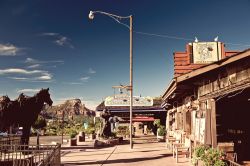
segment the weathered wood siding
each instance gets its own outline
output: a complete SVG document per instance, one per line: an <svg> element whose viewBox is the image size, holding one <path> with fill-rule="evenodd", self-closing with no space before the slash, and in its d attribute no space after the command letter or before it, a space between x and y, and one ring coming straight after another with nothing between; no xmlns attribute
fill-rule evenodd
<svg viewBox="0 0 250 166"><path fill-rule="evenodd" d="M217 93L218 97L220 94L219 92L227 90L232 88L232 87L236 88L247 83L250 83L250 61L249 59L245 61L244 61L233 66L228 66L215 74L208 76L207 78L203 77L203 79L199 81L201 85L198 88L198 93L199 97L201 97L209 94L213 94Z"/></svg>

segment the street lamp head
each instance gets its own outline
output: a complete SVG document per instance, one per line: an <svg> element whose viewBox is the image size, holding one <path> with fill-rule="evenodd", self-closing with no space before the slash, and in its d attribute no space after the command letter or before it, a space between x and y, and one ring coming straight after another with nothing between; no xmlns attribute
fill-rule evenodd
<svg viewBox="0 0 250 166"><path fill-rule="evenodd" d="M90 20L94 19L94 15L93 11L90 11L89 14L89 19L92 19Z"/></svg>

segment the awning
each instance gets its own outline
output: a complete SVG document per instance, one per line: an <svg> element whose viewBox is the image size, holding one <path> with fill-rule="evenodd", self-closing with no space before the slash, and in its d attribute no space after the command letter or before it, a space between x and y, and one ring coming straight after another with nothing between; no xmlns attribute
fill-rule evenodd
<svg viewBox="0 0 250 166"><path fill-rule="evenodd" d="M155 112L167 112L167 110L162 109L152 110L154 109L150 110L132 110L133 113L142 112L148 112L146 113ZM112 113L117 112L115 113L122 112L128 112L129 114L130 110L108 110Z"/></svg>
<svg viewBox="0 0 250 166"><path fill-rule="evenodd" d="M133 117L132 121L135 122L152 122L156 119L153 117ZM129 119L125 119L127 120L121 121L124 122L129 122Z"/></svg>

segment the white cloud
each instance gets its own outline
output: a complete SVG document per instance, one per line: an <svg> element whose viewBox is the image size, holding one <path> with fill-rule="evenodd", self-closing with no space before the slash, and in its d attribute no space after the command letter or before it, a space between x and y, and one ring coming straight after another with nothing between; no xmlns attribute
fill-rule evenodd
<svg viewBox="0 0 250 166"><path fill-rule="evenodd" d="M35 93L40 91L40 89L21 89L16 92L20 93Z"/></svg>
<svg viewBox="0 0 250 166"><path fill-rule="evenodd" d="M26 60L24 62L28 64L38 64L53 63L64 63L64 61L62 60L58 60L44 61L39 60L31 58L26 58Z"/></svg>
<svg viewBox="0 0 250 166"><path fill-rule="evenodd" d="M52 76L50 75L43 75L45 76L36 77L35 80L42 80L47 81L52 79Z"/></svg>
<svg viewBox="0 0 250 166"><path fill-rule="evenodd" d="M62 65L63 63L64 65L64 61L62 60L52 60L44 61L31 58L25 58L27 59L23 62L25 63L29 66L26 67L29 69L33 69L43 67L50 68L48 67L52 68L51 67L55 68L57 66L56 64Z"/></svg>
<svg viewBox="0 0 250 166"><path fill-rule="evenodd" d="M23 74L28 75L33 74L44 73L48 73L47 71L37 70L28 70L17 68L10 68L8 69L0 69L0 75L9 74Z"/></svg>
<svg viewBox="0 0 250 166"><path fill-rule="evenodd" d="M38 68L42 66L39 64L33 64L35 65L31 65L26 68L34 69L32 68Z"/></svg>
<svg viewBox="0 0 250 166"><path fill-rule="evenodd" d="M20 51L20 48L18 48L15 46L11 44L0 44L0 56L16 56L19 51Z"/></svg>
<svg viewBox="0 0 250 166"><path fill-rule="evenodd" d="M56 33L42 33L41 36L58 36L60 34Z"/></svg>
<svg viewBox="0 0 250 166"><path fill-rule="evenodd" d="M26 81L39 82L39 81L43 82L47 81L45 82L51 81L53 76L52 75L49 71L39 70L29 70L17 68L11 68L7 69L0 69L0 75L13 75L15 76L11 76L7 77L7 78L15 80ZM25 77L22 76L24 75Z"/></svg>
<svg viewBox="0 0 250 166"><path fill-rule="evenodd" d="M25 63L37 63L37 60L30 58L26 58Z"/></svg>
<svg viewBox="0 0 250 166"><path fill-rule="evenodd" d="M54 42L56 43L60 46L64 46L66 43L68 39L66 39L68 38L63 36L61 37L57 40Z"/></svg>
<svg viewBox="0 0 250 166"><path fill-rule="evenodd" d="M65 82L62 84L73 85L83 85L83 82Z"/></svg>
<svg viewBox="0 0 250 166"><path fill-rule="evenodd" d="M71 47L69 48L74 48L74 47L71 43L71 39L70 39L67 37L59 34L59 33L45 32L47 33L42 33L41 36L49 36L54 38L54 43L55 43L60 46Z"/></svg>
<svg viewBox="0 0 250 166"><path fill-rule="evenodd" d="M90 67L88 73L91 74L95 74L97 72L91 68Z"/></svg>
<svg viewBox="0 0 250 166"><path fill-rule="evenodd" d="M20 80L28 80L30 78L22 77L8 77L9 79Z"/></svg>
<svg viewBox="0 0 250 166"><path fill-rule="evenodd" d="M90 78L91 77L88 76L80 78L81 81L87 82Z"/></svg>

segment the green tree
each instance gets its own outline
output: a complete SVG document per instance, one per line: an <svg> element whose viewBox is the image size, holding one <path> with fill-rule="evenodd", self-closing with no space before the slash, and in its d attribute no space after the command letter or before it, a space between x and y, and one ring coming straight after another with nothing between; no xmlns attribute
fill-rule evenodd
<svg viewBox="0 0 250 166"><path fill-rule="evenodd" d="M33 125L31 126L35 129L41 129L46 127L46 122L45 118L43 118L40 114L37 119Z"/></svg>

